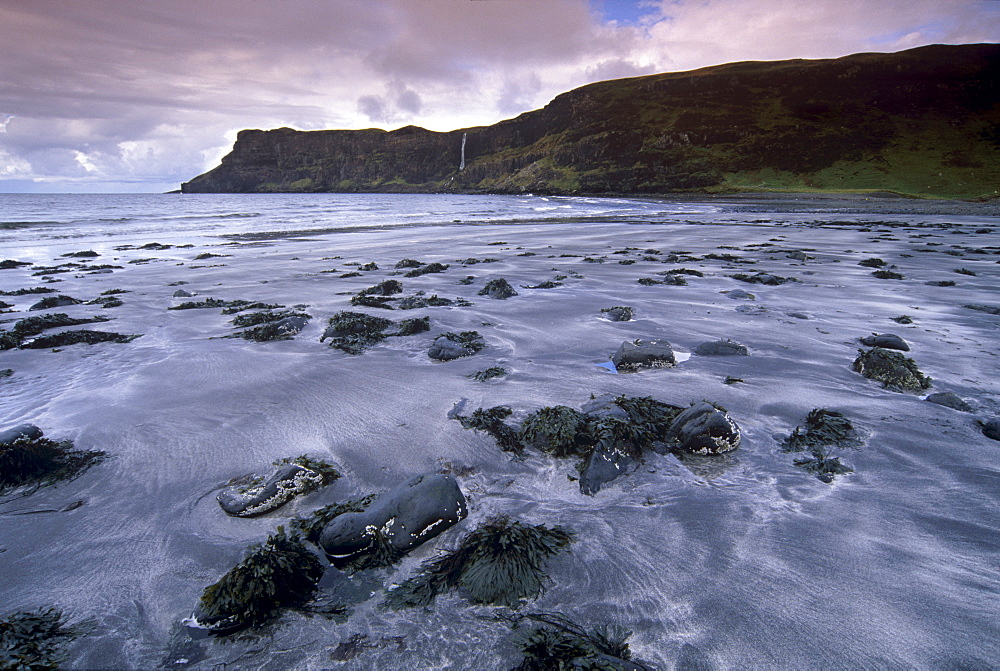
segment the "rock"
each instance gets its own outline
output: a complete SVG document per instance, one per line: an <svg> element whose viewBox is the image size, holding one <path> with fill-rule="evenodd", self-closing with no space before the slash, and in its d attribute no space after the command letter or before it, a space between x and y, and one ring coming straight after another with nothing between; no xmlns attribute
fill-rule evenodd
<svg viewBox="0 0 1000 671"><path fill-rule="evenodd" d="M701 355L712 356L740 355L744 356L748 355L748 349L745 345L729 340L720 340L702 343L693 350L695 354Z"/></svg>
<svg viewBox="0 0 1000 671"><path fill-rule="evenodd" d="M502 278L498 278L489 281L482 290L478 292L478 295L484 295L494 299L505 299L513 296L518 295L508 281Z"/></svg>
<svg viewBox="0 0 1000 671"><path fill-rule="evenodd" d="M938 392L929 395L925 400L940 405L964 412L973 412L973 407L956 394L952 392Z"/></svg>
<svg viewBox="0 0 1000 671"><path fill-rule="evenodd" d="M275 328L286 334L295 334L300 332L308 323L311 318L307 315L290 315L279 320L273 323Z"/></svg>
<svg viewBox="0 0 1000 671"><path fill-rule="evenodd" d="M791 251L786 254L787 258L804 262L812 258L805 253L801 251Z"/></svg>
<svg viewBox="0 0 1000 671"><path fill-rule="evenodd" d="M631 307L621 306L615 306L617 307L605 308L601 311L604 317L613 322L626 321L631 321L633 314L633 310Z"/></svg>
<svg viewBox="0 0 1000 671"><path fill-rule="evenodd" d="M316 488L323 484L323 476L318 472L294 463L282 464L268 479L258 478L228 487L217 496L218 503L227 514L238 517L251 517L265 514L283 506L297 495Z"/></svg>
<svg viewBox="0 0 1000 671"><path fill-rule="evenodd" d="M679 450L696 454L717 454L732 451L739 447L741 436L739 427L726 413L707 402L703 401L693 405L678 415L673 421L665 436L665 441L676 445Z"/></svg>
<svg viewBox="0 0 1000 671"><path fill-rule="evenodd" d="M897 335L889 333L883 334L875 334L860 338L860 342L864 345L870 347L878 347L903 351L910 351L910 347L902 338Z"/></svg>
<svg viewBox="0 0 1000 671"><path fill-rule="evenodd" d="M786 315L797 319L808 320L812 317L807 313L796 311L788 312L787 311Z"/></svg>
<svg viewBox="0 0 1000 671"><path fill-rule="evenodd" d="M676 359L671 346L667 341L657 339L651 340L638 339L632 342L624 341L617 351L612 355L611 359L617 370L629 372L644 368L671 367L676 364Z"/></svg>
<svg viewBox="0 0 1000 671"><path fill-rule="evenodd" d="M48 296L29 307L30 311L42 310L57 307L63 307L83 303L79 300L66 295L59 295L55 296Z"/></svg>
<svg viewBox="0 0 1000 671"><path fill-rule="evenodd" d="M185 298L192 297L195 295L183 289L178 289L173 293L173 297L178 298Z"/></svg>
<svg viewBox="0 0 1000 671"><path fill-rule="evenodd" d="M994 418L982 423L982 433L989 438L1000 442L1000 418Z"/></svg>
<svg viewBox="0 0 1000 671"><path fill-rule="evenodd" d="M9 446L20 438L26 438L30 440L41 438L44 433L36 426L31 424L25 423L13 427L0 432L0 446Z"/></svg>
<svg viewBox="0 0 1000 671"><path fill-rule="evenodd" d="M723 292L728 298L740 300L755 300L755 295L747 292L741 289L736 289L724 292Z"/></svg>
<svg viewBox="0 0 1000 671"><path fill-rule="evenodd" d="M376 534L395 551L404 553L441 533L467 516L467 505L464 495L453 477L445 474L428 474L415 477L379 497L363 512L345 513L334 518L321 532L319 544L331 559L345 560L377 548Z"/></svg>
<svg viewBox="0 0 1000 671"><path fill-rule="evenodd" d="M460 334L447 333L436 338L428 351L428 356L434 360L447 361L475 354L485 345L477 332L464 332Z"/></svg>
<svg viewBox="0 0 1000 671"><path fill-rule="evenodd" d="M885 388L894 391L919 391L931 387L931 379L923 374L913 360L896 351L883 348L877 347L868 350L859 350L859 354L853 365L853 369L867 378L881 382Z"/></svg>
<svg viewBox="0 0 1000 671"><path fill-rule="evenodd" d="M581 493L592 496L606 484L633 470L638 466L638 462L628 454L612 445L602 441L591 451L584 464L580 477L580 487Z"/></svg>

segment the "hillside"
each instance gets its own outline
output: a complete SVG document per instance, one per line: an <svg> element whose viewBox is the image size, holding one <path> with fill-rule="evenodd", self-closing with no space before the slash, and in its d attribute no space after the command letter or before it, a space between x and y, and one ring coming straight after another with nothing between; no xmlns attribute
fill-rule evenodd
<svg viewBox="0 0 1000 671"><path fill-rule="evenodd" d="M184 193L293 191L378 192L486 191L498 193L649 194L683 191L849 191L882 190L923 197L988 198L1000 196L1000 44L934 45L891 54L863 53L836 59L733 63L690 71L599 82L559 95L543 108L492 125L441 133L410 126L393 131L363 130L297 131L290 129L240 131L232 152L214 169L181 185Z"/></svg>

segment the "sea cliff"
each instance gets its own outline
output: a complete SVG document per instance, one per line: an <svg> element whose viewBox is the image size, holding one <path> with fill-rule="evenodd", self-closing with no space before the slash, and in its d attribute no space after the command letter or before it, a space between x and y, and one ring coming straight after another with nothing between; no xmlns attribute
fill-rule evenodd
<svg viewBox="0 0 1000 671"><path fill-rule="evenodd" d="M1000 44L934 45L896 53L863 53L836 59L733 63L686 72L669 73L594 83L559 95L543 108L491 125L439 133L414 126L397 129L298 131L287 128L240 131L232 151L217 167L181 185L184 193L229 192L465 192L578 194L651 194L682 191L888 191L924 197L995 198L1000 180Z"/></svg>

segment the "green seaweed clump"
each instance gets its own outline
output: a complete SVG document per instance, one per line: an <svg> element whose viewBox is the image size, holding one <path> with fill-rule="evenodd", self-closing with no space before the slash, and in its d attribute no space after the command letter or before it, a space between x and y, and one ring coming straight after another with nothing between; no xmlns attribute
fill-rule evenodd
<svg viewBox="0 0 1000 671"><path fill-rule="evenodd" d="M282 608L302 606L312 597L325 570L317 556L306 548L299 537L285 535L284 528L280 526L263 544L251 546L247 555L240 563L228 571L219 581L205 589L200 599L198 611L195 616L197 624L219 634L224 634L247 627L260 625L277 616Z"/></svg>
<svg viewBox="0 0 1000 671"><path fill-rule="evenodd" d="M31 485L29 493L41 487L63 480L75 478L88 468L106 458L106 453L98 451L75 450L72 441L54 441L40 436L33 438L23 436L0 446L0 494L23 485Z"/></svg>
<svg viewBox="0 0 1000 671"><path fill-rule="evenodd" d="M295 316L310 317L305 312L291 311L273 312L271 311L260 311L236 315L231 321L234 327L239 328L245 328L278 321L287 317Z"/></svg>
<svg viewBox="0 0 1000 671"><path fill-rule="evenodd" d="M857 264L864 267L879 268L886 266L887 262L880 258L874 257L872 258L864 259Z"/></svg>
<svg viewBox="0 0 1000 671"><path fill-rule="evenodd" d="M403 292L402 283L394 279L387 279L374 286L361 290L358 295L365 296L389 296Z"/></svg>
<svg viewBox="0 0 1000 671"><path fill-rule="evenodd" d="M896 391L920 391L931 387L931 379L922 374L913 360L896 351L876 347L867 351L858 349L859 353L853 364L853 369L867 378L881 382L884 388Z"/></svg>
<svg viewBox="0 0 1000 671"><path fill-rule="evenodd" d="M585 456L592 448L586 415L574 409L562 405L550 407L544 407L528 416L521 424L519 437L522 444L532 446L555 457Z"/></svg>
<svg viewBox="0 0 1000 671"><path fill-rule="evenodd" d="M871 272L872 276L881 279L901 280L905 277L900 273L890 270L880 269L882 270L877 270L872 273Z"/></svg>
<svg viewBox="0 0 1000 671"><path fill-rule="evenodd" d="M391 335L400 336L410 336L425 332L430 330L429 317L423 317L406 319L399 323L396 332Z"/></svg>
<svg viewBox="0 0 1000 671"><path fill-rule="evenodd" d="M469 417L458 415L456 417L465 429L479 430L487 433L495 438L502 451L519 454L523 453L524 447L521 442L519 432L502 421L512 414L511 408L507 406L496 406L488 409L478 408Z"/></svg>
<svg viewBox="0 0 1000 671"><path fill-rule="evenodd" d="M433 262L418 268L416 268L404 274L405 277L409 278L421 276L427 274L444 272L448 269L449 265Z"/></svg>
<svg viewBox="0 0 1000 671"><path fill-rule="evenodd" d="M541 593L545 579L544 562L564 549L574 540L573 533L558 526L551 528L541 525L533 526L499 515L488 520L466 536L456 548L424 563L419 574L388 592L387 604L393 609L428 606L438 594L450 589L465 588L474 603L517 607L523 599L534 599Z"/></svg>
<svg viewBox="0 0 1000 671"><path fill-rule="evenodd" d="M127 335L109 332L86 330L73 330L36 338L21 345L23 349L42 349L62 347L82 343L91 345L104 342L127 343L141 336L143 334L135 334Z"/></svg>
<svg viewBox="0 0 1000 671"><path fill-rule="evenodd" d="M658 401L650 397L632 397L620 396L613 401L627 413L631 422L641 427L646 432L652 435L663 435L668 430L673 419L682 412L683 408Z"/></svg>
<svg viewBox="0 0 1000 671"><path fill-rule="evenodd" d="M35 287L31 288L26 288L10 291L0 291L0 295L11 296L19 296L39 294L43 294L56 293L55 289L48 287Z"/></svg>
<svg viewBox="0 0 1000 671"><path fill-rule="evenodd" d="M846 465L842 464L839 457L832 457L826 452L818 448L811 451L811 456L795 459L794 464L813 474L821 481L827 483L831 483L837 475L845 474L853 472L853 469Z"/></svg>
<svg viewBox="0 0 1000 671"><path fill-rule="evenodd" d="M99 297L87 302L88 305L99 305L103 308L110 308L119 307L125 303L123 301L115 296L101 296Z"/></svg>
<svg viewBox="0 0 1000 671"><path fill-rule="evenodd" d="M443 337L462 346L467 349L473 354L482 350L485 346L485 342L480 334L476 331L464 331L457 334L453 332L447 332L438 337Z"/></svg>
<svg viewBox="0 0 1000 671"><path fill-rule="evenodd" d="M529 619L539 623L535 626L519 630L514 640L525 657L513 671L544 671L568 669L586 669L594 671L619 671L648 668L631 659L631 651L627 642L632 632L620 626L605 626L588 631L559 614L537 613L515 618L515 623L522 619Z"/></svg>
<svg viewBox="0 0 1000 671"><path fill-rule="evenodd" d="M826 445L849 446L856 446L860 444L860 439L851 422L842 413L820 408L815 408L808 413L804 427L796 427L793 431L782 443L782 452L801 452L811 448Z"/></svg>
<svg viewBox="0 0 1000 671"><path fill-rule="evenodd" d="M900 315L891 319L894 321L901 324L909 324L913 323L913 319L907 315Z"/></svg>
<svg viewBox="0 0 1000 671"><path fill-rule="evenodd" d="M359 307L369 307L385 309L394 309L392 305L390 304L391 298L359 294L351 297L351 305Z"/></svg>
<svg viewBox="0 0 1000 671"><path fill-rule="evenodd" d="M499 366L495 366L476 372L467 376L477 381L482 382L492 379L505 376L508 374L507 369Z"/></svg>
<svg viewBox="0 0 1000 671"><path fill-rule="evenodd" d="M65 655L60 648L62 644L77 637L78 633L67 627L61 610L54 608L40 609L34 612L17 612L0 619L0 669L24 669L28 670L57 669L65 662Z"/></svg>
<svg viewBox="0 0 1000 671"><path fill-rule="evenodd" d="M417 268L422 267L423 263L414 259L404 258L396 263L394 267L397 269L412 268Z"/></svg>
<svg viewBox="0 0 1000 671"><path fill-rule="evenodd" d="M321 342L330 336L330 346L344 351L350 354L361 354L366 349L382 341L387 337L384 331L393 324L390 320L361 313L345 311L340 311L329 319L329 325L321 338Z"/></svg>

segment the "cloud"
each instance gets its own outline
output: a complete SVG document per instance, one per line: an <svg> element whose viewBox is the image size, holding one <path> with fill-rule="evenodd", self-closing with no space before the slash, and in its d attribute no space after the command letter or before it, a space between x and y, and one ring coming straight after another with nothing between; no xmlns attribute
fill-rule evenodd
<svg viewBox="0 0 1000 671"><path fill-rule="evenodd" d="M415 124L438 130L483 125L544 105L557 94L592 81L748 59L821 58L868 50L888 51L933 42L991 41L1000 33L1000 3L983 0L812 0L640 0L630 8L611 0L384 0L374 3L315 0L289 0L279 3L250 0L174 0L168 3L98 0L70 3L0 1L0 24L6 28L0 51L5 115L17 115L0 126L0 191L5 177L77 185L88 182L154 190L191 178L216 163L240 128L353 128Z"/></svg>

